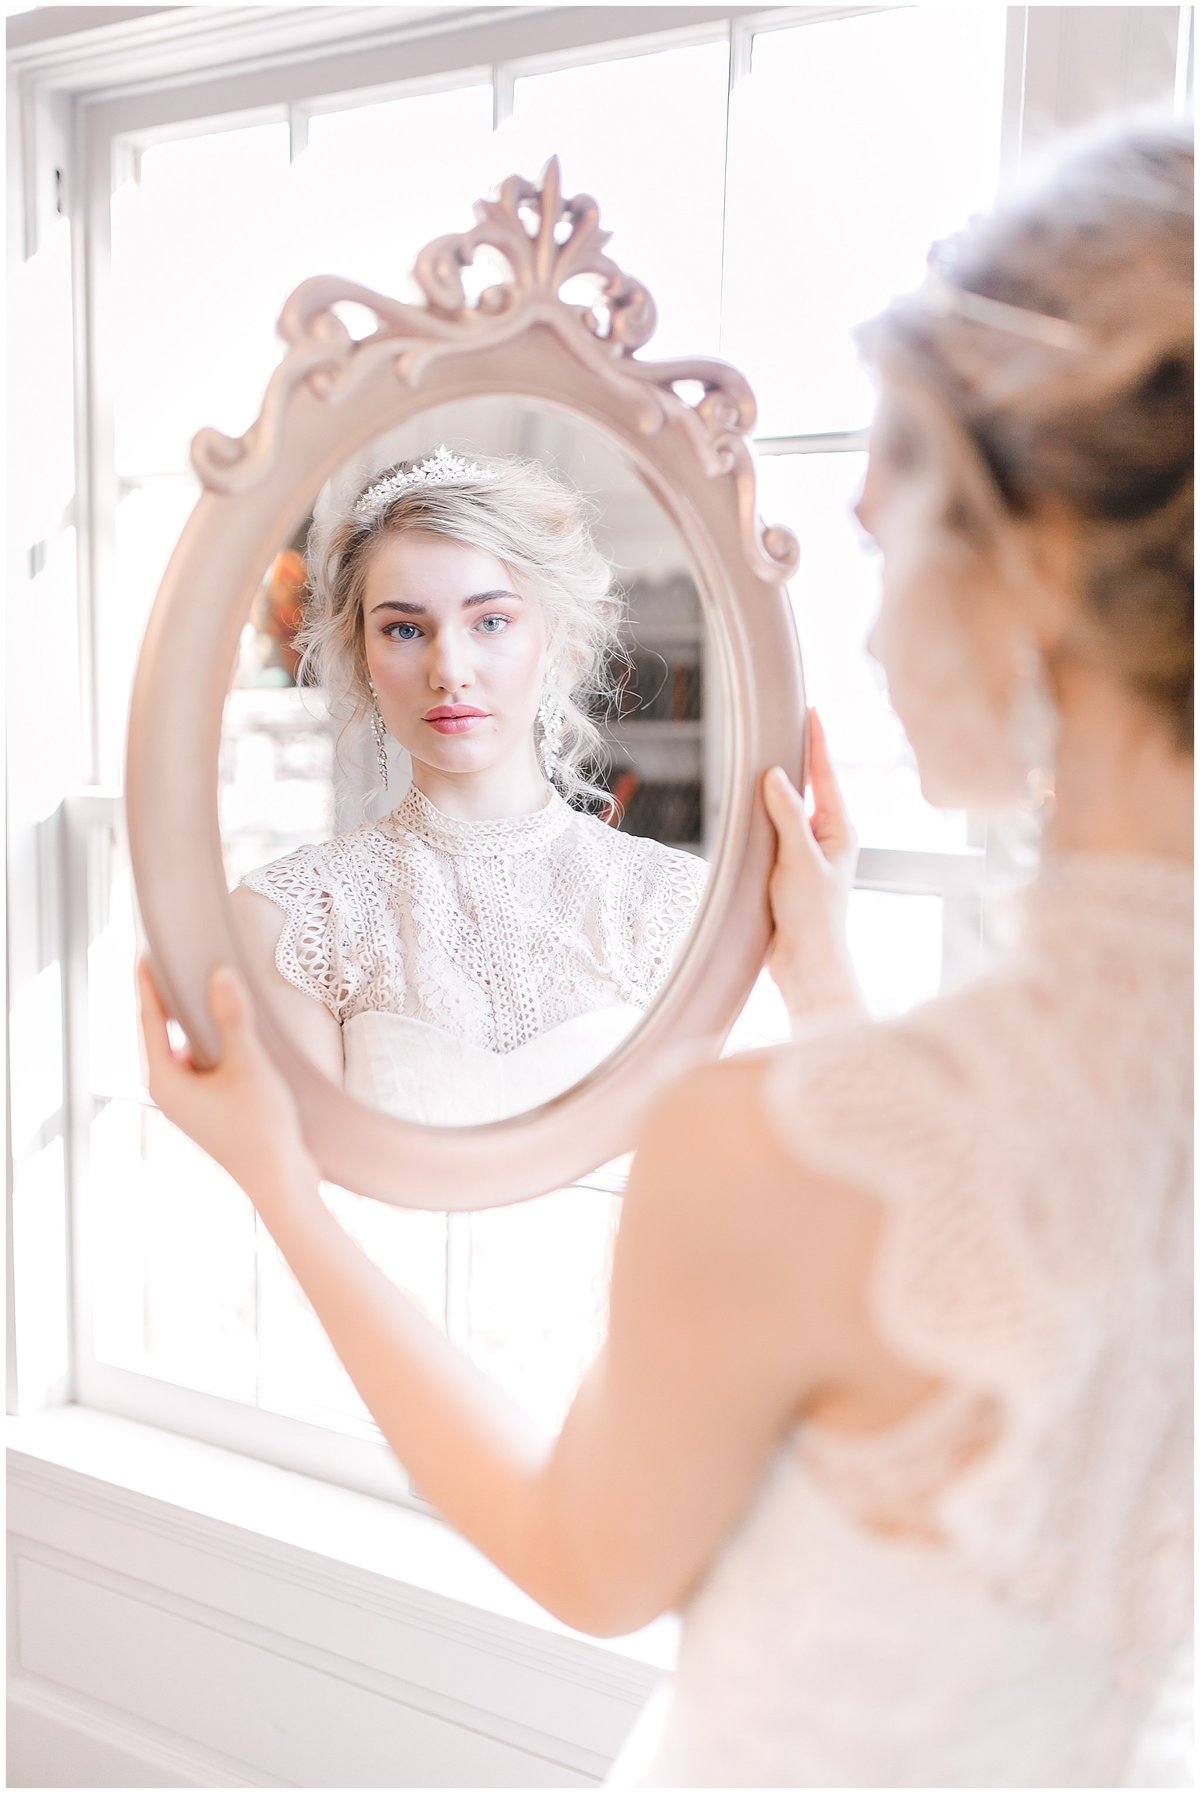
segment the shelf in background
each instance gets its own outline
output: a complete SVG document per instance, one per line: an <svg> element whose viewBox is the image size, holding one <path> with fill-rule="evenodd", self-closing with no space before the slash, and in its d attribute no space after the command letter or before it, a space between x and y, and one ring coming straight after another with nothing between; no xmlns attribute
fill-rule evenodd
<svg viewBox="0 0 1200 1794"><path fill-rule="evenodd" d="M701 642L703 635L703 624L701 619L655 622L651 620L639 619L635 627L629 631L629 643L634 648L664 643L677 644L695 644Z"/></svg>
<svg viewBox="0 0 1200 1794"><path fill-rule="evenodd" d="M637 737L643 740L664 739L699 741L703 738L704 726L702 719L652 719L640 720L634 715L609 725L609 732L614 740L619 741L625 737Z"/></svg>

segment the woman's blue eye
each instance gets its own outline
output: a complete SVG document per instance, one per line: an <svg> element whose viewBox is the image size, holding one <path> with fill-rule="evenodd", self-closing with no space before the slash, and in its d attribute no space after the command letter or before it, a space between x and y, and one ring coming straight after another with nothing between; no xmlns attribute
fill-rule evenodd
<svg viewBox="0 0 1200 1794"><path fill-rule="evenodd" d="M482 619L478 627L485 633L492 634L498 634L508 627L510 619L500 614L492 614Z"/></svg>
<svg viewBox="0 0 1200 1794"><path fill-rule="evenodd" d="M388 626L386 632L393 640L407 642L416 639L420 633L416 625L409 623L401 623Z"/></svg>

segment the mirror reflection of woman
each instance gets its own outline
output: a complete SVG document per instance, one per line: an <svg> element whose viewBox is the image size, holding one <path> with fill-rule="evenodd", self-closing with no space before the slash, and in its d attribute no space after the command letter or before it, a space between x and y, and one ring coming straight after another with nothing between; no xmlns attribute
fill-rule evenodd
<svg viewBox="0 0 1200 1794"><path fill-rule="evenodd" d="M873 640L931 800L997 808L1020 796L1049 751L1056 792L1038 875L1009 913L1010 941L985 977L884 1024L857 1012L837 919L849 866L846 828L817 743L813 817L778 775L765 787L779 834L774 971L806 1025L792 1045L696 1069L663 1100L637 1151L616 1246L608 1336L556 1439L542 1438L375 1270L327 1214L292 1097L260 1046L240 984L214 980L226 1059L204 1074L172 1055L151 985L145 988L152 1091L250 1192L395 1452L445 1516L546 1607L586 1632L624 1633L669 1608L684 1614L679 1670L614 1774L642 1785L943 1787L1190 1785L1162 1697L1190 1627L1191 1472L1192 716L1192 148L1182 129L1139 123L1075 148L1047 178L956 239L923 289L892 304L864 338L882 384L859 515L882 551L882 607Z"/></svg>
<svg viewBox="0 0 1200 1794"><path fill-rule="evenodd" d="M705 863L680 849L617 831L579 805L603 806L606 793L590 778L604 745L594 717L623 620L609 565L592 543L585 500L534 462L492 458L479 464L442 449L425 460L390 468L321 522L308 546L312 593L301 638L308 670L339 715L372 729L385 784L389 739L411 755L412 784L389 815L251 873L234 896L241 925L273 986L277 1012L303 1050L354 1096L405 1118L434 1123L480 1122L528 1109L577 1081L626 1036L661 986L702 895Z"/></svg>

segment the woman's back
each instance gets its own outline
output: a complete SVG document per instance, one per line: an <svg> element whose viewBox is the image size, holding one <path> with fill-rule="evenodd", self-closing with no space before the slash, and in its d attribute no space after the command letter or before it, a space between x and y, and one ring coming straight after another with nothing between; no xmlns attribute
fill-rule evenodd
<svg viewBox="0 0 1200 1794"><path fill-rule="evenodd" d="M801 1164L882 1198L888 1213L872 1298L874 1321L888 1347L937 1376L943 1388L899 1427L857 1436L806 1423L782 1447L750 1510L687 1611L677 1685L631 1745L615 1779L687 1785L1118 1785L1129 1780L1146 1715L1187 1632L1190 1588L1192 882L1190 868L1164 861L1066 855L1018 900L1021 935L991 975L892 1024L857 1023L799 1043L780 1058L765 1087L772 1124Z"/></svg>

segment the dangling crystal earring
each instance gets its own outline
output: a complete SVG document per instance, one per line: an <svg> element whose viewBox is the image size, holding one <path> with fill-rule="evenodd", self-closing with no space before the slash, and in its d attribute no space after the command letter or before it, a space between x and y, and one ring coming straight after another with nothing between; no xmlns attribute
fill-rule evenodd
<svg viewBox="0 0 1200 1794"><path fill-rule="evenodd" d="M372 703L371 727L376 749L379 774L384 789L388 789L387 740L387 732L373 683L367 681Z"/></svg>
<svg viewBox="0 0 1200 1794"><path fill-rule="evenodd" d="M1032 642L1021 643L1018 653L1018 669L1009 720L1010 738L1015 759L1025 775L1021 806L1035 812L1053 806L1057 739L1057 717L1041 656Z"/></svg>
<svg viewBox="0 0 1200 1794"><path fill-rule="evenodd" d="M559 765L567 715L553 687L547 686L538 708L537 719L540 731L540 758L545 777L552 782Z"/></svg>

